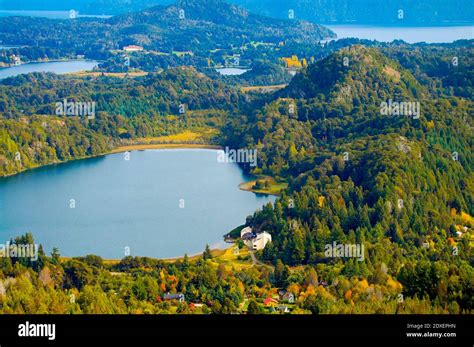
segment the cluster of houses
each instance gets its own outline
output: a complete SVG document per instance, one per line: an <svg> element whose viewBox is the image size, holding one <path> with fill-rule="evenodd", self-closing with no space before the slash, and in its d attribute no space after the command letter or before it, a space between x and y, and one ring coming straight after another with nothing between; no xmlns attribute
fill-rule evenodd
<svg viewBox="0 0 474 347"><path fill-rule="evenodd" d="M254 232L251 227L246 227L241 230L240 236L249 249L256 251L264 249L267 244L273 240L270 234L266 232L258 233Z"/></svg>
<svg viewBox="0 0 474 347"><path fill-rule="evenodd" d="M282 290L278 294L278 298L274 297L270 297L266 298L263 302L264 306L268 308L272 312L286 313L290 313L290 309L287 304L295 304L295 297L293 293ZM163 295L163 301L173 301L181 303L186 303L185 295L182 293L177 293L173 294L167 293ZM189 305L191 309L203 308L204 304L200 303L192 303Z"/></svg>

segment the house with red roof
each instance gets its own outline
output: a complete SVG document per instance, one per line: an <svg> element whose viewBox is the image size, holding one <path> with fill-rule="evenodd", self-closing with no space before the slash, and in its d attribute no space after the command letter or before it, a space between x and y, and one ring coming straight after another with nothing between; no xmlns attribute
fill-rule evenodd
<svg viewBox="0 0 474 347"><path fill-rule="evenodd" d="M267 306L271 306L276 305L278 304L278 300L274 299L275 298L268 297L268 298L264 300L264 305Z"/></svg>

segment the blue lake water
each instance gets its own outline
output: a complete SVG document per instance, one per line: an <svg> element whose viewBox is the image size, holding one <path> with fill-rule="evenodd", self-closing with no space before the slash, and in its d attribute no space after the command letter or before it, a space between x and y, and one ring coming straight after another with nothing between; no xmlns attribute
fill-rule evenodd
<svg viewBox="0 0 474 347"><path fill-rule="evenodd" d="M11 77L21 74L25 74L35 72L53 72L59 74L69 73L87 70L91 70L95 67L98 66L99 62L92 60L72 60L70 61L44 62L45 63L31 63L23 64L6 68L0 68L0 79Z"/></svg>
<svg viewBox="0 0 474 347"><path fill-rule="evenodd" d="M217 68L216 71L218 71L221 75L228 76L234 76L241 75L250 70L248 69L236 68L232 68L226 67L228 68Z"/></svg>
<svg viewBox="0 0 474 347"><path fill-rule="evenodd" d="M446 43L461 39L474 39L474 26L454 26L432 27L384 27L376 26L354 25L325 25L337 34L338 38L354 38L374 40L385 42L390 42L401 39L409 43L425 42L428 43Z"/></svg>
<svg viewBox="0 0 474 347"><path fill-rule="evenodd" d="M0 243L4 243L11 238L31 231L37 243L42 243L48 253L55 247L59 248L62 256L75 256L93 254L115 259L125 257L125 247L129 247L131 255L165 258L202 252L207 244L213 247L222 245L223 235L239 225L245 223L245 218L266 203L275 201L275 197L264 196L240 190L238 185L248 179L237 164L221 163L217 162L217 150L184 149L180 150L154 150L130 152L130 161L121 153L45 167L25 172L15 176L0 179ZM71 199L74 199L75 208L71 208Z"/></svg>

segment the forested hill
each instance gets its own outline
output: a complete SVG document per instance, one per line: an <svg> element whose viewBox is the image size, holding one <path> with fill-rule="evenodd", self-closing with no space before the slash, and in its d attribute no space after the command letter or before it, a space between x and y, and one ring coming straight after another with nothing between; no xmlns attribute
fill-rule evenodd
<svg viewBox="0 0 474 347"><path fill-rule="evenodd" d="M412 73L396 62L388 58L377 49L360 46L355 46L339 51L309 67L293 79L287 88L275 93L266 101L266 105L237 120L227 133L229 142L238 145L256 146L260 149L259 166L263 172L294 178L312 169L339 151L338 157L358 141L372 139L376 142L378 137L396 135L404 138L393 142L398 152L422 157L424 152L408 150L421 146L426 151L441 154L448 160L453 152L460 154L455 162L451 160L450 166L459 164L467 173L471 172L474 165L472 150L473 145L472 128L473 103L469 99L445 96L434 97L441 91L430 90L415 79ZM412 114L383 112L383 104L405 102L417 107ZM368 178L367 170L361 168L361 178ZM395 160L390 165L406 164L402 161ZM408 146L410 141L414 141L413 147ZM427 85L433 86L428 80Z"/></svg>
<svg viewBox="0 0 474 347"><path fill-rule="evenodd" d="M229 4L223 0L178 0L176 4L165 7L159 6L137 13L113 17L107 21L116 27L127 27L128 34L140 34L143 26L156 25L172 31L168 33L162 32L160 36L162 40L172 40L168 43L180 47L182 40L195 41L199 40L202 45L212 44L218 47L240 46L252 41L260 41L278 43L282 41L295 42L315 42L333 35L330 30L309 22L274 19L257 15L250 13L244 8Z"/></svg>
<svg viewBox="0 0 474 347"><path fill-rule="evenodd" d="M394 99L405 97L419 98L424 92L423 88L411 74L394 61L387 58L378 49L371 49L358 45L338 51L327 58L308 67L305 73L298 74L287 88L277 95L298 98L314 98L320 95L340 100L346 99L351 102L356 99L356 103L369 103L390 97Z"/></svg>
<svg viewBox="0 0 474 347"><path fill-rule="evenodd" d="M304 264L319 264L321 272L333 279L338 276L365 278L371 283L385 283L391 276L402 283L404 297L425 297L466 310L472 309L472 270L468 261L471 250L468 237L461 238L455 233L464 227L473 228L474 200L474 178L473 103L467 99L450 97L432 98L425 87L419 84L410 72L374 49L356 46L336 53L308 68L294 79L287 88L277 93L267 105L235 122L238 126L230 126L227 133L229 140L240 147L258 148L259 152L259 166L254 172L282 177L291 183L289 188L275 204L256 213L248 223L258 230L266 230L272 234L273 242L262 253L263 260L293 265ZM324 253L326 245L331 243L365 245L365 260L329 258ZM406 115L381 114L381 103L388 100L420 102L420 118ZM326 302L322 299L317 305L317 312L327 312ZM445 294L439 295L443 291L442 282L451 283Z"/></svg>
<svg viewBox="0 0 474 347"><path fill-rule="evenodd" d="M474 40L460 40L450 44L438 44L432 45L422 44L413 46L408 44L394 45L390 45L383 49L384 54L397 61L411 72L415 76L417 80L427 85L431 93L435 95L439 95L443 94L460 96L474 100Z"/></svg>
<svg viewBox="0 0 474 347"><path fill-rule="evenodd" d="M319 272L334 279L338 276L365 278L371 283L386 283L391 276L402 284L404 297L425 297L447 306L453 305L467 311L472 310L472 268L469 264L472 250L468 236L459 238L458 231L474 227L474 173L473 104L469 99L454 97L433 97L426 87L418 83L410 72L374 49L357 46L336 53L308 68L262 108L249 113L227 128L227 137L235 146L259 149L258 167L254 172L283 178L290 183L289 188L275 204L255 213L248 223L258 230L266 230L272 234L273 242L262 253L262 259L276 263L281 260L287 265L319 264ZM325 254L325 246L332 243L365 245L365 259L329 257ZM420 103L420 116L381 113L381 102L394 101L414 101ZM317 312L328 312L327 302L322 299L317 305ZM343 58L348 58L349 64L345 67Z"/></svg>
<svg viewBox="0 0 474 347"><path fill-rule="evenodd" d="M80 78L73 76L66 76L38 73L17 76L0 81L0 111L9 117L20 116L28 116L36 114L51 115L55 113L55 102L61 102L64 98L77 101L93 101L97 103L97 111L124 116L129 118L139 115L151 115L179 114L179 104L185 104L188 110L195 110L215 108L228 111L238 108L241 102L241 97L236 90L210 78L190 67L180 67L168 70L160 74L150 74L144 77L127 79L111 78L103 76L96 78Z"/></svg>
<svg viewBox="0 0 474 347"><path fill-rule="evenodd" d="M273 19L251 14L244 9L220 0L180 0L178 4L165 7L159 6L139 12L119 16L108 19L51 20L40 18L17 17L0 18L0 40L5 44L11 44L60 48L66 53L73 51L79 53L95 52L94 55L112 49L122 49L123 46L133 44L140 45L149 50L169 53L173 51L191 51L195 54L203 54L207 57L210 50L222 48L239 47L253 41L257 42L261 41L277 44L282 41L295 42L315 42L335 35L328 29L309 22ZM20 32L14 28L22 27Z"/></svg>

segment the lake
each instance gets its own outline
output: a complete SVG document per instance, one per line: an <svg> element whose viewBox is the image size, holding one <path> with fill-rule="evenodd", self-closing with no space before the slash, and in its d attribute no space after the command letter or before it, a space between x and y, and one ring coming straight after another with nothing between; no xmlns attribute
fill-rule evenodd
<svg viewBox="0 0 474 347"><path fill-rule="evenodd" d="M388 27L357 25L324 25L337 34L338 38L354 38L374 40L385 42L391 42L394 40L400 39L410 43L424 42L429 43L446 43L461 39L474 39L474 26L455 26L433 27Z"/></svg>
<svg viewBox="0 0 474 347"><path fill-rule="evenodd" d="M0 79L11 77L21 74L25 74L35 72L53 72L58 74L62 74L75 72L87 70L91 70L95 67L98 66L99 62L94 60L72 60L68 61L58 61L35 63L28 63L10 67L4 68L0 68Z"/></svg>
<svg viewBox="0 0 474 347"><path fill-rule="evenodd" d="M239 184L249 179L237 164L217 162L217 150L195 149L175 149L171 150L152 150L131 152L129 160L122 153L39 168L10 177L0 179L0 243L4 245L10 238L32 231L36 242L42 244L48 253L57 245L62 256L75 256L95 254L112 259L124 258L125 247L129 247L131 255L164 258L201 253L207 244L215 248L223 245L223 235L245 222L246 217L265 204L275 201L275 197L258 195L240 190Z"/></svg>

